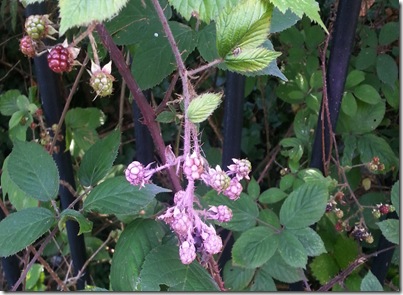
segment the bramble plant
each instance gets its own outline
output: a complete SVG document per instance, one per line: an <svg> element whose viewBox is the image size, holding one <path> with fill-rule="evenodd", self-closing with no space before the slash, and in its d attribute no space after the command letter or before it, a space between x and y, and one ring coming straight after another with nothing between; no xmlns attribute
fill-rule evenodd
<svg viewBox="0 0 403 295"><path fill-rule="evenodd" d="M34 0L19 0L27 14L19 44L20 52L34 64L37 81L30 86L26 97L20 89L10 89L0 94L0 114L9 122L6 129L12 150L3 161L1 179L2 197L1 208L6 216L0 223L0 256L24 260L20 276L9 283L9 290L22 290L167 291L275 291L287 288L311 291L370 291L397 290L399 282L398 262L399 229L398 132L399 89L397 68L398 48L395 21L391 20L372 28L364 19L371 17L369 0L362 6L339 0L330 9L328 23L316 0L230 0L220 1L138 0L56 1ZM223 100L233 99L222 87L228 71L246 76L245 99L242 103L244 124L242 130L233 130L234 134L244 133L238 156L230 154L231 164L220 164L221 155L229 151L217 149L223 141L219 125ZM348 41L352 57L340 55L345 74L333 80L330 58L338 55L340 29L336 20L343 23L349 10L364 20L358 26L358 44ZM124 124L125 106L131 104L142 114L127 129ZM367 261L384 255L393 262L388 274ZM392 15L398 1L388 0L386 6ZM135 125L135 145L127 131ZM68 94L58 102L54 91ZM350 28L349 36L355 37L356 21ZM147 145L143 132L147 134L154 146ZM63 89L52 81L68 82ZM51 13L45 9L44 3L54 8ZM334 97L334 89L340 89L340 97ZM5 1L12 11L15 3ZM106 267L101 272L95 263ZM91 97L88 102L79 97Z"/></svg>

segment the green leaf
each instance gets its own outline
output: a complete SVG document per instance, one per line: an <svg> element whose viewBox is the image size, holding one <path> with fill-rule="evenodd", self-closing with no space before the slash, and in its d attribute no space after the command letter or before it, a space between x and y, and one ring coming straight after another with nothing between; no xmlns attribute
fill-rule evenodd
<svg viewBox="0 0 403 295"><path fill-rule="evenodd" d="M41 273L45 270L44 269L43 265L36 263L35 262L29 270L26 277L25 290L30 290L35 287L36 284L40 278ZM31 290L34 291L36 290Z"/></svg>
<svg viewBox="0 0 403 295"><path fill-rule="evenodd" d="M259 197L260 193L260 187L255 178L253 177L252 177L249 183L247 188L247 192L250 197L255 200Z"/></svg>
<svg viewBox="0 0 403 295"><path fill-rule="evenodd" d="M285 138L280 141L280 145L285 149L281 151L281 154L290 158L290 160L295 161L299 161L301 158L303 154L303 148L301 140L297 138L289 137L290 138Z"/></svg>
<svg viewBox="0 0 403 295"><path fill-rule="evenodd" d="M223 278L225 282L225 288L231 291L241 291L245 289L249 284L253 278L255 273L255 269L247 269L235 266L232 264L232 260L229 260L225 265L223 273Z"/></svg>
<svg viewBox="0 0 403 295"><path fill-rule="evenodd" d="M274 187L267 190L262 193L259 198L259 202L269 204L275 203L282 200L282 199L286 198L288 194L279 189Z"/></svg>
<svg viewBox="0 0 403 295"><path fill-rule="evenodd" d="M159 83L177 68L175 58L173 54L169 43L160 24L158 27L152 26L146 28L147 30L144 37L138 45L129 47L133 60L131 70L139 86L143 90L148 89L153 87ZM168 23L178 46L182 59L185 61L187 57L194 49L197 43L195 32L188 26L178 22L170 21ZM159 20L156 20L159 24Z"/></svg>
<svg viewBox="0 0 403 295"><path fill-rule="evenodd" d="M222 227L230 230L237 231L244 231L256 225L256 220L259 214L259 211L257 205L254 200L244 193L241 193L240 198L234 202L227 197L222 195L223 194L218 195L216 191L211 190L203 198L206 203L213 206L225 205L231 209L233 214L233 218L229 222L223 223L217 223Z"/></svg>
<svg viewBox="0 0 403 295"><path fill-rule="evenodd" d="M362 101L372 105L378 104L381 100L381 98L379 94L375 88L370 85L366 84L362 85L360 85L356 87L353 91L353 93L356 97Z"/></svg>
<svg viewBox="0 0 403 295"><path fill-rule="evenodd" d="M99 127L104 123L105 117L101 110L97 108L75 108L69 110L66 115L65 124L66 122L67 136L70 132L73 137L69 140L73 140L79 147L85 151L89 149L98 139L98 134L95 129Z"/></svg>
<svg viewBox="0 0 403 295"><path fill-rule="evenodd" d="M334 257L336 261L340 267L340 269L345 269L351 263L356 259L359 253L359 250L357 246L357 243L352 239L341 236L339 236L335 244L334 245Z"/></svg>
<svg viewBox="0 0 403 295"><path fill-rule="evenodd" d="M299 281L303 278L303 269L299 268L292 267L285 262L281 255L273 255L260 269L265 271L273 278L282 282L289 283L293 283Z"/></svg>
<svg viewBox="0 0 403 295"><path fill-rule="evenodd" d="M342 99L341 108L344 113L350 117L354 117L357 111L357 104L356 100L354 96L351 92L345 92Z"/></svg>
<svg viewBox="0 0 403 295"><path fill-rule="evenodd" d="M79 231L77 235L88 232L91 232L93 223L87 219L79 212L75 210L71 209L66 209L61 212L60 217L58 224L59 228L62 231L66 224L67 219L68 220L72 220L76 221L79 225Z"/></svg>
<svg viewBox="0 0 403 295"><path fill-rule="evenodd" d="M11 129L21 124L21 121L24 116L25 118L26 112L24 111L19 110L17 111L11 115L11 117L9 121L9 129Z"/></svg>
<svg viewBox="0 0 403 295"><path fill-rule="evenodd" d="M355 60L355 65L357 70L365 70L374 65L375 65L377 55L376 48L372 47L368 47L370 48L366 48L362 49Z"/></svg>
<svg viewBox="0 0 403 295"><path fill-rule="evenodd" d="M399 72L397 63L396 62L390 55L386 54L382 54L377 57L376 64L376 70L378 78L384 83L389 85L392 87L394 86L395 82L398 78L398 72Z"/></svg>
<svg viewBox="0 0 403 295"><path fill-rule="evenodd" d="M214 0L169 0L169 2L177 11L180 14L188 21L197 14L197 18L207 23L208 24L211 20L215 20L220 12L228 6L234 5L239 1L235 0L220 1Z"/></svg>
<svg viewBox="0 0 403 295"><path fill-rule="evenodd" d="M29 196L16 185L9 177L7 165L9 157L7 157L4 161L2 169L1 181L3 196L7 194L10 202L15 208L18 212L19 211L26 208L34 207L38 207L38 200L35 199Z"/></svg>
<svg viewBox="0 0 403 295"><path fill-rule="evenodd" d="M282 12L285 13L288 9L298 16L301 19L304 14L312 20L316 22L324 29L326 33L328 33L327 29L320 17L319 11L319 7L318 3L314 0L297 1L291 0L269 0L272 4Z"/></svg>
<svg viewBox="0 0 403 295"><path fill-rule="evenodd" d="M110 134L90 147L84 155L78 172L78 177L80 182L83 186L88 187L96 185L101 179L105 177L109 170L110 170L117 155L120 142L120 130L115 130Z"/></svg>
<svg viewBox="0 0 403 295"><path fill-rule="evenodd" d="M369 270L368 272L363 279L361 284L360 291L365 292L380 292L384 291L384 290L380 282L379 281L371 271Z"/></svg>
<svg viewBox="0 0 403 295"><path fill-rule="evenodd" d="M365 103L357 99L357 109L356 113L354 117L350 117L342 112L340 113L336 129L337 133L342 133L361 134L365 133L370 132L376 129L382 121L385 113L385 102L382 101L377 104L373 105Z"/></svg>
<svg viewBox="0 0 403 295"><path fill-rule="evenodd" d="M365 80L365 74L363 71L355 70L351 70L353 71L349 72L346 80L345 88L348 89L354 87L358 85L363 81Z"/></svg>
<svg viewBox="0 0 403 295"><path fill-rule="evenodd" d="M113 291L140 291L140 272L147 254L154 248L161 244L161 241L165 233L160 223L153 220L138 219L127 225L127 226L121 234L115 248L114 254L112 260L110 275L110 280Z"/></svg>
<svg viewBox="0 0 403 295"><path fill-rule="evenodd" d="M286 263L291 266L296 268L300 267L301 269L306 267L308 257L307 252L303 245L295 235L293 231L289 231L286 229L280 233L279 238L278 252Z"/></svg>
<svg viewBox="0 0 403 295"><path fill-rule="evenodd" d="M250 288L250 291L257 292L273 292L277 291L276 285L273 279L270 275L265 268L260 268L258 269L257 269Z"/></svg>
<svg viewBox="0 0 403 295"><path fill-rule="evenodd" d="M6 92L0 95L0 113L5 116L10 116L12 115L19 110L18 106L17 105L17 97L21 95L20 91L16 89L12 89L14 90L9 90Z"/></svg>
<svg viewBox="0 0 403 295"><path fill-rule="evenodd" d="M382 87L382 91L389 105L393 107L396 110L398 110L400 105L400 99L399 86L399 82L397 79L395 83L392 87L386 84L384 84L380 87Z"/></svg>
<svg viewBox="0 0 403 295"><path fill-rule="evenodd" d="M220 57L216 46L216 28L214 23L210 23L210 24L206 26L198 32L198 41L197 48L201 55L205 61L210 62Z"/></svg>
<svg viewBox="0 0 403 295"><path fill-rule="evenodd" d="M126 4L129 0L112 0L114 1L106 0L86 1L74 0L59 0L60 16L61 20L60 23L59 34L62 35L70 28L78 26L85 26L89 24L94 21L101 22L106 20L112 18L117 15L120 11Z"/></svg>
<svg viewBox="0 0 403 295"><path fill-rule="evenodd" d="M284 30L294 25L301 18L289 10L282 12L276 7L274 7L272 15L272 18L270 28L270 34L276 33Z"/></svg>
<svg viewBox="0 0 403 295"><path fill-rule="evenodd" d="M379 35L379 45L387 45L399 39L399 23L397 22L388 22L382 26Z"/></svg>
<svg viewBox="0 0 403 295"><path fill-rule="evenodd" d="M200 123L206 120L214 111L218 107L221 102L222 93L218 94L212 93L205 93L192 99L188 107L187 111L187 115L189 120L194 123Z"/></svg>
<svg viewBox="0 0 403 295"><path fill-rule="evenodd" d="M160 113L159 113L157 117L156 116L156 121L162 123L169 123L174 122L176 115L174 112L168 111L164 111Z"/></svg>
<svg viewBox="0 0 403 295"><path fill-rule="evenodd" d="M323 242L321 238L312 228L308 227L306 228L295 230L286 230L291 233L297 238L304 248L306 252L309 256L318 256L324 253L326 253L326 250Z"/></svg>
<svg viewBox="0 0 403 295"><path fill-rule="evenodd" d="M352 135L345 135L344 137L343 135L344 148L343 155L341 159L342 166L352 166L352 161L356 154L355 153L356 148L357 144L357 140L356 136Z"/></svg>
<svg viewBox="0 0 403 295"><path fill-rule="evenodd" d="M53 213L48 209L37 207L32 208L27 208L9 215L0 222L0 257L6 257L12 255L18 252L33 243L47 231L51 228L55 220Z"/></svg>
<svg viewBox="0 0 403 295"><path fill-rule="evenodd" d="M267 38L269 31L272 10L273 6L262 3L264 1L254 0L245 0L232 7L228 6L226 9L222 10L216 22L217 41L217 48L220 57L225 57L237 48L240 48L241 53L247 49L254 49L263 43Z"/></svg>
<svg viewBox="0 0 403 295"><path fill-rule="evenodd" d="M255 48L251 49L239 49L242 50L238 53L236 50L225 57L225 63L229 70L237 72L242 74L243 73L253 72L261 70L265 68L281 54L280 52L271 51L264 48Z"/></svg>
<svg viewBox="0 0 403 295"><path fill-rule="evenodd" d="M398 159L387 141L381 137L374 134L366 134L357 138L357 148L360 158L363 163L367 163L371 161L373 157L377 156L380 160L385 166L385 171L389 171L393 167L398 167Z"/></svg>
<svg viewBox="0 0 403 295"><path fill-rule="evenodd" d="M399 244L399 220L395 219L386 219L386 220L376 223L379 227L380 228L382 233L388 241L395 244Z"/></svg>
<svg viewBox="0 0 403 295"><path fill-rule="evenodd" d="M273 227L279 230L280 232L281 228L281 225L278 216L270 209L264 209L259 212L258 223L260 225L267 226L268 224L272 226L270 227L273 228Z"/></svg>
<svg viewBox="0 0 403 295"><path fill-rule="evenodd" d="M279 215L281 224L290 229L299 229L304 228L316 222L321 218L325 211L328 197L328 193L325 185L319 182L310 182L302 185L291 193L284 202L280 210L280 214Z"/></svg>
<svg viewBox="0 0 403 295"><path fill-rule="evenodd" d="M281 178L279 186L280 190L284 191L284 192L291 188L292 187L294 182L296 178L295 175L291 174L287 174Z"/></svg>
<svg viewBox="0 0 403 295"><path fill-rule="evenodd" d="M400 215L400 199L399 195L400 189L400 182L399 180L392 186L391 195L391 200L392 204L395 208L395 211L399 217Z"/></svg>
<svg viewBox="0 0 403 295"><path fill-rule="evenodd" d="M160 291L160 285L165 285L169 287L168 291L185 291L189 292L194 291L220 291L216 283L207 271L196 261L188 265L182 264L179 258L178 247L175 245L161 245L150 251L146 257L140 274L141 277L140 282L141 291Z"/></svg>
<svg viewBox="0 0 403 295"><path fill-rule="evenodd" d="M260 226L248 230L241 234L241 235L235 242L232 249L232 253L233 265L238 266L244 267L249 269L259 267L266 263L270 258L276 251L279 245L279 236L272 230L266 227Z"/></svg>
<svg viewBox="0 0 403 295"><path fill-rule="evenodd" d="M126 180L124 176L120 176L107 179L106 180L94 188L85 200L82 208L86 211L94 211L105 214L136 214L145 207L152 201L156 194L164 192L170 192L170 190L159 187L153 184L146 184L145 187L141 188L132 185Z"/></svg>
<svg viewBox="0 0 403 295"><path fill-rule="evenodd" d="M55 163L50 155L45 151L43 147L36 143L32 142L16 142L14 146L13 150L9 156L9 160L7 165L9 177L17 187L27 195L41 201L49 201L57 197L59 188L59 174Z"/></svg>
<svg viewBox="0 0 403 295"><path fill-rule="evenodd" d="M323 254L319 256L314 258L312 262L310 263L310 267L312 271L313 276L323 285L325 284L336 275L338 274L340 269L337 263L333 257L331 255L327 254Z"/></svg>

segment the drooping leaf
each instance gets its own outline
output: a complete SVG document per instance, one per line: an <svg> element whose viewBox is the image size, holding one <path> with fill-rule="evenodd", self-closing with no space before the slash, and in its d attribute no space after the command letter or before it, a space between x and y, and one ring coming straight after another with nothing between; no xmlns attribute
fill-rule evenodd
<svg viewBox="0 0 403 295"><path fill-rule="evenodd" d="M206 270L199 263L195 261L188 265L182 264L179 258L178 246L168 244L159 246L151 250L146 257L140 274L140 285L141 291L160 291L160 285L165 285L169 287L168 291L218 291L219 289L216 283Z"/></svg>
<svg viewBox="0 0 403 295"><path fill-rule="evenodd" d="M321 238L312 228L308 227L306 228L295 230L286 230L289 232L293 234L299 241L303 246L306 252L309 256L318 256L322 254L327 252L325 248L324 244Z"/></svg>
<svg viewBox="0 0 403 295"><path fill-rule="evenodd" d="M351 92L345 92L345 93L343 96L341 106L342 111L347 115L351 117L354 117L356 113L357 109L357 104L356 100L354 96Z"/></svg>
<svg viewBox="0 0 403 295"><path fill-rule="evenodd" d="M160 223L152 220L137 219L128 225L121 234L115 248L115 251L112 260L110 275L111 286L114 291L139 291L140 276L140 272L146 256L151 250L161 244L162 239L165 233Z"/></svg>
<svg viewBox="0 0 403 295"><path fill-rule="evenodd" d="M333 256L340 267L340 269L344 269L351 263L356 259L359 253L359 250L357 246L357 243L352 239L341 236L339 236L336 241L334 245L334 254Z"/></svg>
<svg viewBox="0 0 403 295"><path fill-rule="evenodd" d="M247 188L247 192L250 197L255 200L259 197L260 193L260 187L258 183L254 177L252 177L249 183Z"/></svg>
<svg viewBox="0 0 403 295"><path fill-rule="evenodd" d="M395 244L399 244L399 220L395 219L387 219L382 221L377 223L377 224L381 230L382 233L388 241Z"/></svg>
<svg viewBox="0 0 403 295"><path fill-rule="evenodd" d="M218 94L212 93L204 93L198 96L191 100L188 107L187 112L188 118L191 122L196 123L200 123L206 120L214 111L218 107L221 102L222 93Z"/></svg>
<svg viewBox="0 0 403 295"><path fill-rule="evenodd" d="M283 259L281 255L273 255L260 269L266 272L273 278L282 282L289 283L293 283L299 281L303 278L303 269L299 268L292 267L286 263Z"/></svg>
<svg viewBox="0 0 403 295"><path fill-rule="evenodd" d="M73 139L77 146L85 151L89 149L98 139L98 134L96 128L100 127L104 122L105 116L100 109L94 108L73 108L67 112L65 121L66 125L67 134L66 135L66 145L68 146Z"/></svg>
<svg viewBox="0 0 403 295"><path fill-rule="evenodd" d="M355 65L357 70L364 70L374 65L375 65L377 54L376 48L374 47L370 47L366 48L363 48L358 55L355 61Z"/></svg>
<svg viewBox="0 0 403 295"><path fill-rule="evenodd" d="M327 254L323 254L319 256L314 258L312 262L310 263L310 267L312 271L313 276L323 285L326 283L336 275L339 273L340 269L337 263L333 257L331 255Z"/></svg>
<svg viewBox="0 0 403 295"><path fill-rule="evenodd" d="M230 230L237 231L245 231L250 228L256 226L256 220L259 214L259 211L257 205L254 200L247 195L241 192L240 198L234 202L227 197L222 195L223 194L218 195L216 191L211 190L203 197L207 204L214 206L225 205L231 209L233 214L233 218L229 222L223 223L217 223L222 227Z"/></svg>
<svg viewBox="0 0 403 295"><path fill-rule="evenodd" d="M149 27L145 33L146 33L141 41L138 45L129 47L133 59L131 70L140 88L143 90L151 88L159 83L176 69L176 62L167 38L161 26L159 28ZM178 22L170 21L168 23L174 36L183 60L186 60L187 56L193 51L197 43L195 32L188 26Z"/></svg>
<svg viewBox="0 0 403 295"><path fill-rule="evenodd" d="M363 279L361 283L360 291L365 292L380 292L384 291L384 290L381 284L374 274L369 270L368 272Z"/></svg>
<svg viewBox="0 0 403 295"><path fill-rule="evenodd" d="M342 166L352 166L352 161L355 156L356 156L355 152L357 144L356 136L352 135L345 135L344 137L343 135L344 146L343 157L342 155L341 162Z"/></svg>
<svg viewBox="0 0 403 295"><path fill-rule="evenodd" d="M380 54L377 58L376 65L376 69L378 78L384 83L389 85L392 87L394 86L395 82L398 78L398 76L399 70L395 60L389 55L387 54Z"/></svg>
<svg viewBox="0 0 403 295"><path fill-rule="evenodd" d="M257 269L250 288L250 291L257 292L273 292L277 291L276 285L273 279L267 271L266 268L261 268Z"/></svg>
<svg viewBox="0 0 403 295"><path fill-rule="evenodd" d="M357 150L360 156L361 161L364 163L369 163L375 156L379 158L381 163L385 164L385 171L389 171L393 167L398 167L398 159L397 157L386 140L374 134L365 134L357 138Z"/></svg>
<svg viewBox="0 0 403 295"><path fill-rule="evenodd" d="M353 92L356 97L362 101L373 105L378 104L381 100L381 98L379 94L376 89L372 86L367 84L363 84L358 86L354 88Z"/></svg>
<svg viewBox="0 0 403 295"><path fill-rule="evenodd" d="M294 25L301 18L289 10L284 11L286 12L282 12L276 7L274 7L272 14L272 18L270 28L270 34L276 33L284 30Z"/></svg>
<svg viewBox="0 0 403 295"><path fill-rule="evenodd" d="M156 121L162 123L170 123L175 121L175 116L177 115L173 112L169 111L164 111L160 113L159 113L157 117L156 116Z"/></svg>
<svg viewBox="0 0 403 295"><path fill-rule="evenodd" d="M259 197L259 202L264 203L271 204L280 201L288 196L289 195L278 188L274 187L263 192Z"/></svg>
<svg viewBox="0 0 403 295"><path fill-rule="evenodd" d="M34 207L38 207L38 200L35 199L29 196L16 185L9 177L7 165L9 157L4 160L3 164L1 177L1 181L3 196L8 195L8 198L11 204L15 207L17 211L27 208Z"/></svg>
<svg viewBox="0 0 403 295"><path fill-rule="evenodd" d="M48 209L37 207L27 208L14 213L12 213L0 222L0 257L6 257L12 255L23 249L34 242L48 230L49 230L55 221L53 213Z"/></svg>
<svg viewBox="0 0 403 295"><path fill-rule="evenodd" d="M86 187L93 186L97 184L108 172L112 166L115 159L117 155L120 144L120 131L115 129L112 133L101 140L97 141L94 145L92 145L84 155L82 159L80 167L78 171L78 177L82 185Z"/></svg>
<svg viewBox="0 0 403 295"><path fill-rule="evenodd" d="M9 90L6 92L0 95L0 113L5 116L10 116L14 113L19 110L18 106L17 105L17 100L16 98L21 95L20 91L16 89L12 89L14 90Z"/></svg>
<svg viewBox="0 0 403 295"><path fill-rule="evenodd" d="M358 85L363 81L365 80L365 73L362 71L356 70L352 70L352 71L348 73L346 80L345 88L348 89Z"/></svg>
<svg viewBox="0 0 403 295"><path fill-rule="evenodd" d="M76 221L79 225L79 231L77 235L79 235L86 232L91 232L92 228L93 222L84 217L81 213L75 210L71 209L66 209L61 212L60 217L58 224L58 225L61 231L65 227L67 219L68 220L72 220Z"/></svg>
<svg viewBox="0 0 403 295"><path fill-rule="evenodd" d="M282 12L285 13L288 9L301 18L304 14L308 17L313 21L317 22L326 32L328 32L326 27L322 21L320 17L319 11L319 7L318 3L314 0L297 1L291 0L268 0L277 8Z"/></svg>
<svg viewBox="0 0 403 295"><path fill-rule="evenodd" d="M280 210L280 214L279 215L281 224L290 229L299 229L304 228L316 222L321 218L325 211L328 197L328 193L325 185L320 182L310 182L302 185L291 193L284 202Z"/></svg>
<svg viewBox="0 0 403 295"><path fill-rule="evenodd" d="M217 42L217 46L220 57L225 57L239 46L241 53L247 49L254 49L263 43L266 39L269 32L270 22L272 10L272 6L257 0L247 0L238 3L236 6L230 6L222 10L216 22Z"/></svg>
<svg viewBox="0 0 403 295"><path fill-rule="evenodd" d="M32 142L16 142L14 146L13 150L9 156L8 165L7 163L8 174L12 182L22 191L27 195L41 201L49 201L56 198L59 190L59 176L56 164L50 155L45 151L43 147L36 143Z"/></svg>
<svg viewBox="0 0 403 295"><path fill-rule="evenodd" d="M379 35L379 44L382 45L386 45L391 43L399 39L399 23L397 22L386 22L381 28Z"/></svg>
<svg viewBox="0 0 403 295"><path fill-rule="evenodd" d="M190 20L190 18L195 16L199 19L207 23L211 21L216 19L218 14L227 6L232 6L238 2L237 0L218 1L216 0L169 0L169 2L186 20Z"/></svg>
<svg viewBox="0 0 403 295"><path fill-rule="evenodd" d="M303 245L296 236L293 231L289 231L286 229L279 234L279 239L278 252L286 263L291 266L297 268L305 268L306 266L308 257L307 252Z"/></svg>
<svg viewBox="0 0 403 295"><path fill-rule="evenodd" d="M355 116L351 117L341 112L338 120L336 129L337 133L342 133L361 134L369 132L376 129L382 121L385 113L385 102L382 101L377 104L373 105L357 100L357 110Z"/></svg>
<svg viewBox="0 0 403 295"><path fill-rule="evenodd" d="M229 70L237 72L242 74L245 73L250 73L262 70L268 66L274 60L282 54L280 52L272 51L261 47L260 48L244 49L240 49L240 54L236 50L225 57L225 64Z"/></svg>
<svg viewBox="0 0 403 295"><path fill-rule="evenodd" d="M255 273L255 269L248 269L236 266L232 264L232 260L229 260L225 265L223 273L223 278L225 282L225 287L230 291L241 291L245 289L251 281Z"/></svg>
<svg viewBox="0 0 403 295"><path fill-rule="evenodd" d="M59 3L61 23L60 21L59 35L63 35L70 28L78 26L82 26L89 25L91 22L96 21L101 22L106 20L112 18L117 15L126 4L129 0L95 0L91 1L69 0L60 0Z"/></svg>
<svg viewBox="0 0 403 295"><path fill-rule="evenodd" d="M201 29L198 33L198 41L197 48L200 53L200 54L205 61L210 62L216 59L220 58L216 45L216 27L214 23L210 23L210 24Z"/></svg>
<svg viewBox="0 0 403 295"><path fill-rule="evenodd" d="M146 184L145 187L141 188L132 185L126 180L124 176L119 176L117 177L109 178L94 188L85 200L82 208L86 211L94 211L105 214L136 214L145 207L152 201L156 194L163 192L169 192L170 190L159 187L153 184Z"/></svg>
<svg viewBox="0 0 403 295"><path fill-rule="evenodd" d="M249 269L259 267L266 263L270 258L276 251L279 244L279 236L271 229L263 226L259 226L254 228L250 229L243 233L241 235L235 242L232 249L232 257L233 265L238 266L244 267Z"/></svg>
<svg viewBox="0 0 403 295"><path fill-rule="evenodd" d="M400 199L399 195L400 189L400 181L397 181L392 187L391 196L391 200L392 204L395 208L395 211L399 217L400 215Z"/></svg>

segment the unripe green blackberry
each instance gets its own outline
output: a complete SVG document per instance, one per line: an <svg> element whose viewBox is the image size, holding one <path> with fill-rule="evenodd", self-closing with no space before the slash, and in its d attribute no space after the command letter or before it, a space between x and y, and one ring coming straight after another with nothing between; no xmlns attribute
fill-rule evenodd
<svg viewBox="0 0 403 295"><path fill-rule="evenodd" d="M44 38L47 37L54 39L54 38L50 36L58 32L52 27L53 23L49 20L48 15L31 15L26 19L25 24L25 30L28 35L34 40L39 40Z"/></svg>
<svg viewBox="0 0 403 295"><path fill-rule="evenodd" d="M103 97L111 95L113 91L113 81L115 80L113 76L102 72L99 72L91 76L90 83L91 86L97 94L99 96Z"/></svg>

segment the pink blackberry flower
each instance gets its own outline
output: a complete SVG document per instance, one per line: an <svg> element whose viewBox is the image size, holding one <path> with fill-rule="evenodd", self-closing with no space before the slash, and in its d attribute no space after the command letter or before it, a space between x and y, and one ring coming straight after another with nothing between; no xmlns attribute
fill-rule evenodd
<svg viewBox="0 0 403 295"><path fill-rule="evenodd" d="M223 246L221 238L217 235L215 229L211 225L209 226L204 226L202 231L201 236L203 240L203 246L206 253L211 255L216 254L220 252Z"/></svg>
<svg viewBox="0 0 403 295"><path fill-rule="evenodd" d="M193 243L187 242L189 241L185 241L180 245L179 249L179 253L180 259L183 264L189 264L193 262L196 257L196 251L194 246Z"/></svg>
<svg viewBox="0 0 403 295"><path fill-rule="evenodd" d="M197 152L193 152L190 156L188 155L187 154L183 165L183 171L187 178L195 180L200 178L204 170L204 159L199 155L195 153Z"/></svg>
<svg viewBox="0 0 403 295"><path fill-rule="evenodd" d="M145 184L150 183L150 179L152 175L152 170L148 169L151 164L145 167L141 163L137 161L133 161L127 168L125 171L125 174L127 181L133 185L137 186L144 187Z"/></svg>
<svg viewBox="0 0 403 295"><path fill-rule="evenodd" d="M230 179L228 175L223 171L219 165L218 166L217 164L216 169L209 168L208 174L204 173L202 176L203 181L208 185L210 186L219 193L226 190L230 184Z"/></svg>
<svg viewBox="0 0 403 295"><path fill-rule="evenodd" d="M224 205L219 205L218 207L214 206L211 207L207 212L208 212L208 216L209 218L214 219L220 222L227 222L231 220L232 218L232 210L226 206Z"/></svg>
<svg viewBox="0 0 403 295"><path fill-rule="evenodd" d="M242 180L244 178L249 180L249 174L251 171L251 164L249 160L245 159L237 159L233 158L232 161L233 159L234 164L228 166L229 169L231 174L234 174L235 172L235 175L238 180Z"/></svg>
<svg viewBox="0 0 403 295"><path fill-rule="evenodd" d="M233 179L232 178L228 187L228 188L222 193L230 199L233 200L237 200L240 196L241 193L243 189L241 184L237 178L235 176Z"/></svg>

